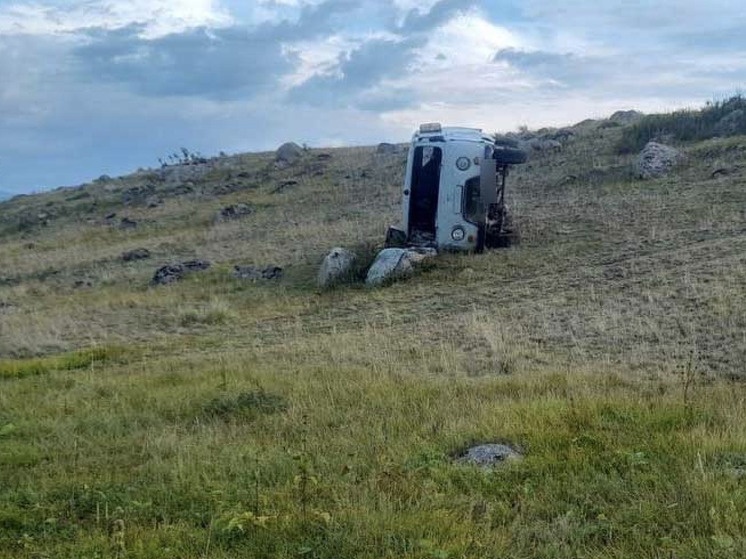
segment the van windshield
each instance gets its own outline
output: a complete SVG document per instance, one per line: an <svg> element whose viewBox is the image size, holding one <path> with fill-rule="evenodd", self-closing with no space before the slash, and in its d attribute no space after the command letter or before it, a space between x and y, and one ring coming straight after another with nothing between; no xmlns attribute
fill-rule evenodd
<svg viewBox="0 0 746 559"><path fill-rule="evenodd" d="M420 146L415 149L412 169L409 223L411 236L414 232L435 236L442 154L441 148L433 146Z"/></svg>

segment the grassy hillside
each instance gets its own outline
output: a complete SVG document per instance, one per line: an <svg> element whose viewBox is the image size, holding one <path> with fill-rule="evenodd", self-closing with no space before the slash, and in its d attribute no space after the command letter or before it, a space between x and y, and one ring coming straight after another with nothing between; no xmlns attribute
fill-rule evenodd
<svg viewBox="0 0 746 559"><path fill-rule="evenodd" d="M219 158L202 174L149 171L0 204L0 557L383 557L728 558L746 555L746 430L743 381L746 352L746 137L714 138L685 146L686 161L665 179L636 181L629 170L634 156L617 154L625 128L585 122L559 153L541 153L510 177L510 202L522 237L519 246L478 255L441 255L415 278L374 291L355 285L322 292L314 286L316 269L327 249L341 244L368 256L381 245L387 225L397 222L404 155L377 155L374 148L311 150L295 165L277 170L271 153ZM453 461L463 449L476 442L505 442L523 449L525 459L488 471ZM169 286L149 285L157 266L194 258L210 260L212 267ZM283 266L281 280L248 282L230 275L233 265ZM219 209L242 202L254 211L240 220L216 220ZM123 263L121 253L141 246L152 252L149 259Z"/></svg>

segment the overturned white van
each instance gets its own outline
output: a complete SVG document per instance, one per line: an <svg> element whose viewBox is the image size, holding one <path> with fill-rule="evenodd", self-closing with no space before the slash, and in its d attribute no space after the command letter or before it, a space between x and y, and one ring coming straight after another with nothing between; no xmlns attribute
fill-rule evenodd
<svg viewBox="0 0 746 559"><path fill-rule="evenodd" d="M505 224L505 183L510 165L524 163L527 155L515 146L498 143L479 129L452 127L443 127L437 123L422 125L413 136L409 152L402 194L402 228L390 228L387 238L387 246L421 246L435 248L439 250L480 251L487 247L500 246Z"/></svg>

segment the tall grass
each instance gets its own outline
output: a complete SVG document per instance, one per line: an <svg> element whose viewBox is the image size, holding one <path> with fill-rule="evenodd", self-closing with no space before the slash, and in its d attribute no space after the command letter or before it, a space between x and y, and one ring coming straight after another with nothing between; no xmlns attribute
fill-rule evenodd
<svg viewBox="0 0 746 559"><path fill-rule="evenodd" d="M125 352L124 348L114 347L92 347L55 356L29 359L8 359L0 362L0 379L24 378L30 376L41 375L53 371L69 371L88 367L96 363L106 363L122 356Z"/></svg>
<svg viewBox="0 0 746 559"><path fill-rule="evenodd" d="M733 135L746 134L746 114L741 114L740 118L734 118L730 126L723 126L723 118L729 116L735 111L746 111L746 98L740 93L726 100L709 102L700 110L685 109L665 114L659 114L649 115L623 132L619 145L619 152L624 153L629 153L640 150L651 140L668 138L682 142L699 141L722 135Z"/></svg>

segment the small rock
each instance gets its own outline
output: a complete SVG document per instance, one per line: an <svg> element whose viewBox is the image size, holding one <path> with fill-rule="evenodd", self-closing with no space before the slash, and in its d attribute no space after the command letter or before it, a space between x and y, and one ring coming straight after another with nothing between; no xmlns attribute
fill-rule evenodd
<svg viewBox="0 0 746 559"><path fill-rule="evenodd" d="M129 218L126 217L121 219L119 226L120 229L128 230L129 229L133 229L137 227L139 223Z"/></svg>
<svg viewBox="0 0 746 559"><path fill-rule="evenodd" d="M458 462L466 464L474 465L485 468L493 467L506 461L522 459L522 454L515 449L505 444L482 444L468 449L458 458Z"/></svg>
<svg viewBox="0 0 746 559"><path fill-rule="evenodd" d="M332 155L328 153L319 153L316 155L316 159L320 161L327 161L331 159Z"/></svg>
<svg viewBox="0 0 746 559"><path fill-rule="evenodd" d="M108 214L103 218L108 221L113 220L117 216L116 212L113 212Z"/></svg>
<svg viewBox="0 0 746 559"><path fill-rule="evenodd" d="M163 266L156 271L152 280L152 284L157 285L166 285L182 279L190 272L205 270L210 267L210 262L201 260L192 260L180 263Z"/></svg>
<svg viewBox="0 0 746 559"><path fill-rule="evenodd" d="M288 166L293 164L302 158L304 152L302 148L293 142L287 142L279 147L276 152L275 157L276 163L280 166Z"/></svg>
<svg viewBox="0 0 746 559"><path fill-rule="evenodd" d="M80 280L76 280L73 285L73 287L77 289L84 288L91 288L93 285L92 281L87 279L82 279Z"/></svg>
<svg viewBox="0 0 746 559"><path fill-rule="evenodd" d="M150 196L152 197L148 197L145 203L148 208L155 208L163 204L163 200L160 197L156 196Z"/></svg>
<svg viewBox="0 0 746 559"><path fill-rule="evenodd" d="M253 211L249 205L243 203L239 203L222 208L218 213L215 220L222 221L227 221L244 217L250 215Z"/></svg>
<svg viewBox="0 0 746 559"><path fill-rule="evenodd" d="M384 143L379 143L376 149L376 153L379 154L391 155L399 153L399 146L390 143L382 142Z"/></svg>
<svg viewBox="0 0 746 559"><path fill-rule="evenodd" d="M643 149L639 155L636 165L636 169L638 177L644 179L649 179L663 176L669 172L681 159L681 155L679 151L672 147L655 142L649 142Z"/></svg>
<svg viewBox="0 0 746 559"><path fill-rule="evenodd" d="M345 281L351 279L354 272L354 265L357 258L355 253L340 247L335 247L327 254L322 263L318 273L317 282L320 287L329 287Z"/></svg>
<svg viewBox="0 0 746 559"><path fill-rule="evenodd" d="M141 260L149 258L151 254L149 250L145 248L139 248L124 252L121 256L121 259L126 262Z"/></svg>
<svg viewBox="0 0 746 559"><path fill-rule="evenodd" d="M280 279L283 274L283 268L274 265L261 268L250 266L242 266L236 265L232 274L235 278L240 279L253 281L262 280L271 280Z"/></svg>

